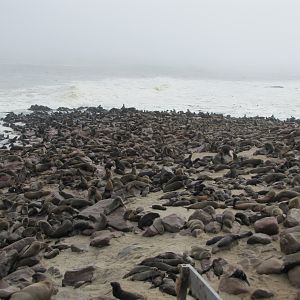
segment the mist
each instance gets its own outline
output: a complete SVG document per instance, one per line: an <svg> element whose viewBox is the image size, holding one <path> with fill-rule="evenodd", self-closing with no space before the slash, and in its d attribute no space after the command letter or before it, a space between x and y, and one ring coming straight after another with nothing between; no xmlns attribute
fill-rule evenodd
<svg viewBox="0 0 300 300"><path fill-rule="evenodd" d="M85 66L103 66L107 68L154 69L178 70L178 72L194 72L203 76L239 77L300 78L300 20L299 16L300 2L296 0L187 0L183 1L173 0L106 0L0 0L0 64L60 65Z"/></svg>

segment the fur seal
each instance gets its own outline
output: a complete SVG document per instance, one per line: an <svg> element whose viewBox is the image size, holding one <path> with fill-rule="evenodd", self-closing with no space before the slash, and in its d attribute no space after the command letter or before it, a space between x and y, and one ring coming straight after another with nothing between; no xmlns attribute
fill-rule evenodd
<svg viewBox="0 0 300 300"><path fill-rule="evenodd" d="M298 209L300 208L300 196L296 197L295 197L289 200L289 205L288 203L289 209L295 208Z"/></svg>
<svg viewBox="0 0 300 300"><path fill-rule="evenodd" d="M176 296L176 290L175 283L172 279L168 278L163 278L163 283L159 286L159 290L164 293L166 293L173 296Z"/></svg>
<svg viewBox="0 0 300 300"><path fill-rule="evenodd" d="M293 191L289 190L285 190L280 192L274 197L274 201L276 202L280 202L285 200L289 200L295 197L300 196L300 193Z"/></svg>
<svg viewBox="0 0 300 300"><path fill-rule="evenodd" d="M52 281L48 280L44 280L37 283L32 284L24 288L20 291L13 294L10 298L12 300L50 300L52 296L56 293L56 290Z"/></svg>
<svg viewBox="0 0 300 300"><path fill-rule="evenodd" d="M152 279L158 276L162 275L162 274L157 268L153 268L153 269L146 271L134 274L131 278L132 281L144 281L150 279Z"/></svg>
<svg viewBox="0 0 300 300"><path fill-rule="evenodd" d="M35 199L39 199L39 198L50 195L51 193L50 191L46 191L40 190L41 191L31 192L26 192L24 193L24 197L31 200Z"/></svg>
<svg viewBox="0 0 300 300"><path fill-rule="evenodd" d="M102 200L102 195L98 189L94 186L93 185L89 188L88 193L88 199L94 203L96 203L101 200Z"/></svg>
<svg viewBox="0 0 300 300"><path fill-rule="evenodd" d="M56 229L53 228L47 221L41 220L39 223L39 225L41 229L44 233L46 235L53 238L59 238L65 236L70 232L73 230L73 225L71 221L70 220L66 220Z"/></svg>
<svg viewBox="0 0 300 300"><path fill-rule="evenodd" d="M277 193L273 190L271 190L265 195L263 196L265 197L259 198L256 200L258 203L267 203L272 202L276 194Z"/></svg>
<svg viewBox="0 0 300 300"><path fill-rule="evenodd" d="M195 203L185 207L187 209L202 209L208 206L211 206L216 209L217 208L224 208L226 207L225 204L216 202L217 201L208 201L204 200L204 201Z"/></svg>
<svg viewBox="0 0 300 300"><path fill-rule="evenodd" d="M232 228L233 223L235 219L235 216L232 211L228 210L226 210L223 212L222 219L223 226L225 226L231 228Z"/></svg>
<svg viewBox="0 0 300 300"><path fill-rule="evenodd" d="M161 216L157 213L151 212L147 212L149 213L146 213L142 216L141 217L138 222L138 226L141 230L142 229L147 226L151 226L153 223L154 219L158 218Z"/></svg>
<svg viewBox="0 0 300 300"><path fill-rule="evenodd" d="M191 254L190 254L192 258L197 260L210 259L211 257L211 255L210 251L204 248L197 246L192 246L191 250Z"/></svg>
<svg viewBox="0 0 300 300"><path fill-rule="evenodd" d="M244 225L249 226L250 224L249 216L245 213L239 212L235 214L235 220L241 224L242 225Z"/></svg>
<svg viewBox="0 0 300 300"><path fill-rule="evenodd" d="M223 267L221 263L222 259L223 258L216 258L218 259L214 259L212 263L212 268L214 273L218 278L219 280L220 278L220 277L223 273Z"/></svg>
<svg viewBox="0 0 300 300"><path fill-rule="evenodd" d="M123 278L126 278L131 276L137 273L139 273L144 272L150 270L151 270L155 269L146 265L138 265L133 268L133 269L123 276Z"/></svg>
<svg viewBox="0 0 300 300"><path fill-rule="evenodd" d="M36 241L35 240L32 244L23 248L19 255L20 258L24 258L28 257L35 256L40 252L42 244L40 242Z"/></svg>
<svg viewBox="0 0 300 300"><path fill-rule="evenodd" d="M32 275L32 281L35 283L42 281L48 280L49 279L47 275L43 273L39 272L36 272L36 273Z"/></svg>
<svg viewBox="0 0 300 300"><path fill-rule="evenodd" d="M112 282L111 281L112 291L113 296L120 300L146 300L147 298L141 295L123 290L118 282Z"/></svg>
<svg viewBox="0 0 300 300"><path fill-rule="evenodd" d="M243 270L239 269L236 269L233 274L232 273L229 277L233 278L237 278L243 281L245 281L250 287L250 284L248 280L246 275Z"/></svg>
<svg viewBox="0 0 300 300"><path fill-rule="evenodd" d="M144 265L147 266L156 268L162 271L170 272L173 273L177 274L179 271L178 267L171 266L167 264L166 263L153 261L154 262L145 262Z"/></svg>
<svg viewBox="0 0 300 300"><path fill-rule="evenodd" d="M225 271L223 271L222 258L216 258L218 259L214 259L211 265L204 269L201 273L201 274L205 274L211 270L213 270L214 274L220 279L220 277L223 273Z"/></svg>
<svg viewBox="0 0 300 300"><path fill-rule="evenodd" d="M154 204L150 207L153 209L160 210L166 210L168 209L164 206L158 204Z"/></svg>
<svg viewBox="0 0 300 300"><path fill-rule="evenodd" d="M45 259L51 259L58 255L59 255L60 252L59 249L55 248L57 249L53 249L45 253L44 256Z"/></svg>
<svg viewBox="0 0 300 300"><path fill-rule="evenodd" d="M212 253L214 254L220 251L221 250L226 250L231 249L232 246L238 243L239 235L235 235L231 234L226 236L225 236L217 242L215 246L212 249Z"/></svg>
<svg viewBox="0 0 300 300"><path fill-rule="evenodd" d="M168 192L173 191L180 189L184 187L184 185L183 181L176 181L165 185L165 187L163 189L164 192Z"/></svg>

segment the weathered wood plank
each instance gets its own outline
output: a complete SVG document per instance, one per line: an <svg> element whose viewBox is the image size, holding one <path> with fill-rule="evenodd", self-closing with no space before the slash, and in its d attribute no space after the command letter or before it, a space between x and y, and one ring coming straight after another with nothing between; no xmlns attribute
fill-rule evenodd
<svg viewBox="0 0 300 300"><path fill-rule="evenodd" d="M184 265L181 265L180 271L180 275L179 280L177 284L177 300L186 300L187 291L189 286L190 280L190 269Z"/></svg>
<svg viewBox="0 0 300 300"><path fill-rule="evenodd" d="M189 264L184 264L186 265L181 265L182 269L184 269L188 268L189 270L190 289L193 296L198 300L222 300L215 290L211 287L207 281ZM184 299L186 298L181 298Z"/></svg>

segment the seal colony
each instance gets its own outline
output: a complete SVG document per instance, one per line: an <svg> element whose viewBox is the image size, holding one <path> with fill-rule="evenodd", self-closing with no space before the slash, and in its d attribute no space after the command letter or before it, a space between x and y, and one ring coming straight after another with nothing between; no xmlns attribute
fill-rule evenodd
<svg viewBox="0 0 300 300"><path fill-rule="evenodd" d="M191 263L220 294L223 299L256 299L273 297L277 299L300 299L300 121L292 118L283 122L273 118L236 118L215 114L167 111L163 112L147 112L129 108L105 110L101 106L75 109L60 108L54 112L45 106L31 106L32 113L27 115L10 113L3 119L5 125L13 129L17 136L7 140L0 153L0 297L4 299L106 299L175 299L181 284L180 264Z"/></svg>

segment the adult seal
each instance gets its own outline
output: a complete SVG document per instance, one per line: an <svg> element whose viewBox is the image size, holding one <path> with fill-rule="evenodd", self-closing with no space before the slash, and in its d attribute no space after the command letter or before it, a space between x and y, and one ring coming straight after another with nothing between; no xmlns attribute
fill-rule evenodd
<svg viewBox="0 0 300 300"><path fill-rule="evenodd" d="M13 294L10 298L12 300L50 300L52 296L52 295L56 294L57 291L52 281L48 280L45 280L40 282L32 284L26 287L20 291Z"/></svg>

